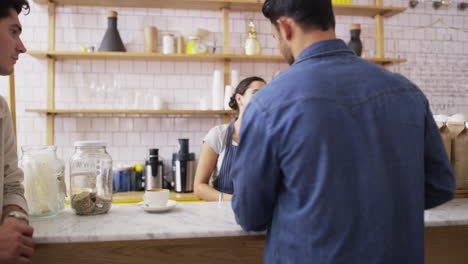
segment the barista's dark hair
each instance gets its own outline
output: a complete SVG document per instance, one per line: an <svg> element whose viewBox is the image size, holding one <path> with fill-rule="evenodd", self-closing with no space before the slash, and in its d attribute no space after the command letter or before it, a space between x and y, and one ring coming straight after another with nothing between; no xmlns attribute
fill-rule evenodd
<svg viewBox="0 0 468 264"><path fill-rule="evenodd" d="M23 9L28 12L25 14L28 14L30 9L30 8L29 4L27 0L1 0L0 3L0 19L5 18L10 16L10 9L14 9L17 13L18 14L20 14Z"/></svg>
<svg viewBox="0 0 468 264"><path fill-rule="evenodd" d="M239 107L235 98L236 94L244 95L246 91L250 88L250 86L253 82L258 81L266 83L266 81L262 78L256 76L252 76L245 79L240 82L237 86L233 94L230 99L229 106L234 110L238 111Z"/></svg>
<svg viewBox="0 0 468 264"><path fill-rule="evenodd" d="M298 24L299 24L304 31L315 29L319 29L323 31L326 31L331 28L335 28L335 19L331 0L266 0L262 9L264 16L270 20L273 25L277 26L277 20L282 16L290 17Z"/></svg>

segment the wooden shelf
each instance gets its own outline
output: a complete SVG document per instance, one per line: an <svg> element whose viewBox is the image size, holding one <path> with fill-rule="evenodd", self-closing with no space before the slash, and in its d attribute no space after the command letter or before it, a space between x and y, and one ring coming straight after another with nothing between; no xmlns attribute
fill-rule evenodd
<svg viewBox="0 0 468 264"><path fill-rule="evenodd" d="M390 17L398 14L404 12L407 8L397 7L379 7L375 6L357 5L334 5L334 9L335 15L356 16L364 16L373 17L377 15L381 15L385 17Z"/></svg>
<svg viewBox="0 0 468 264"><path fill-rule="evenodd" d="M365 60L378 64L384 64L399 63L403 63L407 61L406 59L394 58L364 58Z"/></svg>
<svg viewBox="0 0 468 264"><path fill-rule="evenodd" d="M191 55L183 54L171 54L149 53L112 52L80 52L58 51L28 51L28 54L36 58L40 59L53 58L57 60L135 60L156 61L154 60L165 61L180 61L203 60L224 60L228 61L233 60L248 60L274 62L285 62L283 56L265 56L261 55L253 56L244 55L222 54ZM380 58L365 58L369 61L378 64L385 64L406 62L406 59Z"/></svg>
<svg viewBox="0 0 468 264"><path fill-rule="evenodd" d="M32 56L40 59L53 58L57 60L105 60L103 59L112 60L144 60L148 61L155 60L181 61L200 60L207 60L211 61L216 60L245 60L268 61L276 61L280 62L285 60L282 56L270 56L258 55L252 56L244 55L222 54L186 55L188 54L171 54L149 53L114 52L84 52L62 51L28 51L27 53Z"/></svg>
<svg viewBox="0 0 468 264"><path fill-rule="evenodd" d="M27 109L26 112L30 112L41 113L52 115L63 114L166 114L164 115L173 114L188 114L211 115L217 114L222 115L236 114L236 111L228 110L108 110L86 109Z"/></svg>
<svg viewBox="0 0 468 264"><path fill-rule="evenodd" d="M173 1L163 0L54 0L53 2L59 5L97 6L114 7L150 8L161 8L190 9L217 10L224 8L227 8L233 11L253 11L260 12L264 1L260 0L237 0L233 1L221 0L177 0ZM335 15L366 16L372 17L379 14L385 17L390 17L405 11L407 8L393 7L383 7L360 5L334 5ZM34 2L41 4L48 4L51 0L34 0Z"/></svg>

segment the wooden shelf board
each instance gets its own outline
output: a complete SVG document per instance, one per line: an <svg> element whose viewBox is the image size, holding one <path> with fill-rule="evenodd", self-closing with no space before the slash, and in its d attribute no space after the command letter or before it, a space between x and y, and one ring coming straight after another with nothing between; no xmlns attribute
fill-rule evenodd
<svg viewBox="0 0 468 264"><path fill-rule="evenodd" d="M49 114L236 114L236 111L228 110L108 110L86 109L27 109L26 112L31 112Z"/></svg>
<svg viewBox="0 0 468 264"><path fill-rule="evenodd" d="M59 5L97 6L116 7L149 8L162 8L191 9L216 10L224 8L228 8L234 11L255 11L260 12L262 8L263 2L262 0L237 0L233 1L221 0L178 0L174 1L160 0L81 0L54 0L53 2ZM334 5L335 15L366 16L374 16L380 14L386 17L389 17L404 12L407 8L393 7L383 7L360 5ZM34 0L34 2L41 4L46 4L51 0Z"/></svg>
<svg viewBox="0 0 468 264"><path fill-rule="evenodd" d="M155 60L183 61L198 60L245 60L260 61L281 62L285 62L283 56L265 56L261 55L255 56L228 54L215 54L197 55L175 54L144 53L116 52L91 52L93 53L83 52L57 51L29 51L28 54L39 59L52 58L59 60L144 60L148 61ZM376 63L384 64L391 63L397 63L406 62L406 59L382 58L366 58L366 60Z"/></svg>
<svg viewBox="0 0 468 264"><path fill-rule="evenodd" d="M385 17L390 17L398 14L404 12L407 8L395 7L382 7L382 8L374 6L358 5L334 5L334 9L335 15L356 16L364 16L373 17L380 14Z"/></svg>
<svg viewBox="0 0 468 264"><path fill-rule="evenodd" d="M403 63L408 61L406 59L394 58L364 58L365 60L378 64L398 63Z"/></svg>
<svg viewBox="0 0 468 264"><path fill-rule="evenodd" d="M143 8L163 8L186 9L218 10L223 8L227 8L238 11L261 11L261 4L256 0L239 0L235 1L219 0L178 0L174 1L162 0L92 0L54 0L55 4L61 5L95 6L118 7ZM47 4L48 0L34 0L34 2L41 4Z"/></svg>
<svg viewBox="0 0 468 264"><path fill-rule="evenodd" d="M28 51L28 54L39 59L53 58L57 60L80 60L84 59L91 60L144 60L148 61L155 60L181 61L200 60L242 60L279 61L284 61L283 56L266 56L260 55L256 56L225 54L212 54L198 55L176 54L145 53L115 52L84 52L62 51Z"/></svg>

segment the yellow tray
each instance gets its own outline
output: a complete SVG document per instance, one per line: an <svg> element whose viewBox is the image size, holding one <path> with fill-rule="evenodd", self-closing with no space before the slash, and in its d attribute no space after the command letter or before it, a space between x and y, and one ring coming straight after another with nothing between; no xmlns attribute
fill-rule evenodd
<svg viewBox="0 0 468 264"><path fill-rule="evenodd" d="M116 204L137 203L143 201L143 198L144 192L122 192L120 193L114 193L113 196L113 203ZM170 194L170 198L168 199L174 200L180 202L199 202L204 201L199 199L193 194L195 193L179 193L171 192Z"/></svg>
<svg viewBox="0 0 468 264"><path fill-rule="evenodd" d="M119 193L114 193L113 195L113 199L112 203L115 204L134 204L143 201L143 198L144 192L123 192ZM174 200L180 202L204 202L204 200L201 200L197 198L194 194L195 193L179 193L171 192L170 194L170 198L168 199ZM69 205L69 202L67 198L66 204Z"/></svg>

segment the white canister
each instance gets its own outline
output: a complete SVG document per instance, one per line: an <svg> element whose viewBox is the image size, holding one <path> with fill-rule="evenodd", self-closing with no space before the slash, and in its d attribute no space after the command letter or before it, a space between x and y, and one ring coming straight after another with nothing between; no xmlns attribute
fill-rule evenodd
<svg viewBox="0 0 468 264"><path fill-rule="evenodd" d="M224 77L221 71L219 70L215 70L214 72L212 90L212 110L223 110L224 108Z"/></svg>
<svg viewBox="0 0 468 264"><path fill-rule="evenodd" d="M240 81L239 72L236 70L232 70L231 73L231 85L232 89L236 89Z"/></svg>
<svg viewBox="0 0 468 264"><path fill-rule="evenodd" d="M232 110L230 106L229 105L230 100L233 93L233 89L231 85L226 85L225 89L224 98L224 110Z"/></svg>
<svg viewBox="0 0 468 264"><path fill-rule="evenodd" d="M175 52L175 39L173 34L165 34L163 37L163 54L174 54Z"/></svg>

